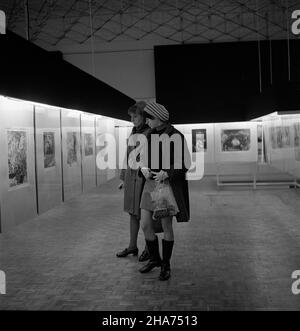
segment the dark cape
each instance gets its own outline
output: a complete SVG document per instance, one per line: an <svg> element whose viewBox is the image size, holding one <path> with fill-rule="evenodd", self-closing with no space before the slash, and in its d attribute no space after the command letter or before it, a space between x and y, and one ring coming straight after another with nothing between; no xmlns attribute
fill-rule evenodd
<svg viewBox="0 0 300 331"><path fill-rule="evenodd" d="M151 162L149 161L149 167L151 170L156 172L162 170L166 171L168 174L169 181L173 191L179 210L179 212L176 216L177 222L188 222L190 218L189 195L188 182L186 178L186 174L191 164L191 157L187 147L187 144L183 134L168 123L161 126L152 130L150 134L160 134L158 135L166 134L170 137L174 134L178 134L181 141L181 145L170 143L170 168L164 168L162 162L163 158L167 158L167 155L162 155L162 144L160 144L159 153L159 167L151 168ZM151 141L148 151L148 160L152 160L151 159ZM176 169L176 165L182 165L181 169ZM176 159L179 157L180 154L180 159ZM179 154L176 152L180 152Z"/></svg>

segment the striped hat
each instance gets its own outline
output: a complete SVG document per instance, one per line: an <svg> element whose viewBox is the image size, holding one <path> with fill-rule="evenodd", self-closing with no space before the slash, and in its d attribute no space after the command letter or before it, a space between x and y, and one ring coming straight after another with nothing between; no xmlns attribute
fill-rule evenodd
<svg viewBox="0 0 300 331"><path fill-rule="evenodd" d="M154 102L149 102L151 103L147 103L146 107L144 109L145 112L153 116L154 117L159 118L161 121L166 122L169 120L169 113L166 108L162 105L158 103Z"/></svg>

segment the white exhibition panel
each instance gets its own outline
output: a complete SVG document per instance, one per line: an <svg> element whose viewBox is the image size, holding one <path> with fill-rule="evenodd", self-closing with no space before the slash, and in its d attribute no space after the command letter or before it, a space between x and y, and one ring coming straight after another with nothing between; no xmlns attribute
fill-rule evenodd
<svg viewBox="0 0 300 331"><path fill-rule="evenodd" d="M0 96L0 148L1 152L0 165L0 189L1 231L5 231L27 220L34 218L37 214L35 176L34 141L34 117L33 106L26 102L11 100Z"/></svg>
<svg viewBox="0 0 300 331"><path fill-rule="evenodd" d="M114 136L115 136L115 123L114 119L108 118L106 122L106 132ZM116 174L116 169L108 169L107 172L107 180L111 180L111 179L115 178ZM117 140L116 143L117 145Z"/></svg>
<svg viewBox="0 0 300 331"><path fill-rule="evenodd" d="M256 163L258 158L257 143L257 122L233 122L231 123L218 123L214 125L215 129L215 162L219 164L226 163ZM244 141L244 144L241 144L241 141Z"/></svg>
<svg viewBox="0 0 300 331"><path fill-rule="evenodd" d="M197 133L198 131L203 133L201 139L204 149L204 171L205 175L212 175L216 173L215 164L214 136L214 125L209 123L205 124L194 124L174 125L174 127L184 134L193 162L195 162L197 150L195 148L195 144Z"/></svg>
<svg viewBox="0 0 300 331"><path fill-rule="evenodd" d="M127 157L127 140L129 137L132 130L132 127L124 126L120 127L116 127L115 133L117 144L117 164L119 169L125 168L126 167Z"/></svg>
<svg viewBox="0 0 300 331"><path fill-rule="evenodd" d="M96 168L95 145L95 116L90 115L86 114L81 114L81 138L82 144L82 171L83 187L83 191L85 192L95 187L96 187Z"/></svg>
<svg viewBox="0 0 300 331"><path fill-rule="evenodd" d="M96 156L99 154L103 147L101 145L101 137L105 132L106 129L105 124L105 118L101 116L97 116L96 119ZM108 171L100 169L97 165L96 172L97 170L97 185L105 183L107 180L107 172Z"/></svg>
<svg viewBox="0 0 300 331"><path fill-rule="evenodd" d="M300 164L299 141L298 143L295 141L299 140L300 117L278 116L272 118L264 121L264 125L266 132L266 144L268 147L268 156L270 164L283 172L287 172L294 176L298 178L300 177Z"/></svg>
<svg viewBox="0 0 300 331"><path fill-rule="evenodd" d="M96 141L97 155L103 150L104 146L101 146L103 141L104 134L109 134L113 137L115 137L115 129L114 120L103 116L97 116L96 123L96 136L97 134ZM108 180L113 179L116 175L116 169L100 169L97 165L97 183L100 184L104 183ZM117 144L115 140L115 148ZM115 153L116 155L116 149L115 151L114 155Z"/></svg>
<svg viewBox="0 0 300 331"><path fill-rule="evenodd" d="M62 180L61 157L61 141L60 118L60 109L41 107L36 105L35 109L36 117L36 151L37 173L38 195L38 208L40 214L59 205L62 201Z"/></svg>
<svg viewBox="0 0 300 331"><path fill-rule="evenodd" d="M63 109L61 118L62 132L62 140L63 162L63 173L64 195L64 202L79 194L82 192L82 178L81 169L80 126L80 112L76 111L68 110Z"/></svg>

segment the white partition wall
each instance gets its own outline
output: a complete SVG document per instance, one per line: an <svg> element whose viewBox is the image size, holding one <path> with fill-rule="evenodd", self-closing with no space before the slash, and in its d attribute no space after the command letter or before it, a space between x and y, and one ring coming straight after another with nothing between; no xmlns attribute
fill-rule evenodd
<svg viewBox="0 0 300 331"><path fill-rule="evenodd" d="M200 150L204 150L204 175L212 175L216 173L215 164L214 137L214 124L189 124L187 125L174 125L180 132L184 134L193 160L195 162L196 155Z"/></svg>
<svg viewBox="0 0 300 331"><path fill-rule="evenodd" d="M266 134L267 157L270 164L274 167L284 172L286 172L299 179L300 177L300 115L284 115L280 116L276 114L272 114L272 116L267 116L263 119L263 123Z"/></svg>
<svg viewBox="0 0 300 331"><path fill-rule="evenodd" d="M62 202L62 185L61 152L61 141L60 118L60 109L35 106L36 141L36 153L37 175L38 212L42 213L58 205Z"/></svg>
<svg viewBox="0 0 300 331"><path fill-rule="evenodd" d="M104 147L103 143L103 138L105 141L104 135L107 134L112 136L110 137L115 137L115 131L114 120L106 117L101 116L97 116L96 121L96 144L97 154L101 153L101 150L103 153L103 149L107 148L107 140ZM111 179L115 177L116 175L116 169L100 169L97 165L97 184L105 183L106 181ZM113 153L115 156L116 150L116 148Z"/></svg>
<svg viewBox="0 0 300 331"><path fill-rule="evenodd" d="M5 231L27 220L31 219L37 215L36 196L35 168L34 151L34 117L33 106L27 103L11 100L0 96L0 149L1 153L0 162L0 195L1 225L1 231Z"/></svg>
<svg viewBox="0 0 300 331"><path fill-rule="evenodd" d="M115 124L114 119L108 118L106 122L106 133L107 133L115 137ZM107 180L109 180L113 179L116 175L116 169L108 169L107 172Z"/></svg>
<svg viewBox="0 0 300 331"><path fill-rule="evenodd" d="M96 169L95 146L95 116L90 115L82 113L81 116L81 131L82 153L82 171L83 187L83 191L85 192L95 187L96 187Z"/></svg>
<svg viewBox="0 0 300 331"><path fill-rule="evenodd" d="M82 177L81 154L80 129L80 112L76 111L68 110L62 110L61 115L62 137L62 144L63 172L64 202L81 193L82 193Z"/></svg>

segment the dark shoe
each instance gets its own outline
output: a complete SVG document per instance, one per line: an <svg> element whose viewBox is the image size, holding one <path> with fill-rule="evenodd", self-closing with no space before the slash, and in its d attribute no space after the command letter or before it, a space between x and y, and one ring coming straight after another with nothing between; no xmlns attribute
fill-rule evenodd
<svg viewBox="0 0 300 331"><path fill-rule="evenodd" d="M159 280L164 281L168 280L170 278L171 274L170 265L168 265L164 263L162 263L161 268L160 277L159 275Z"/></svg>
<svg viewBox="0 0 300 331"><path fill-rule="evenodd" d="M155 240L151 241L147 240L146 241L147 248L150 256L149 258L151 260L144 266L139 270L141 273L145 273L150 272L153 268L162 266L161 265L161 260L159 252L159 244L157 236L156 236Z"/></svg>
<svg viewBox="0 0 300 331"><path fill-rule="evenodd" d="M159 278L159 280L164 281L169 279L171 275L170 262L170 261L172 254L174 243L174 241L168 241L163 239L162 241L163 253L163 260L161 266L161 272Z"/></svg>
<svg viewBox="0 0 300 331"><path fill-rule="evenodd" d="M150 259L150 255L148 251L147 246L142 253L139 258L139 262L144 262Z"/></svg>
<svg viewBox="0 0 300 331"><path fill-rule="evenodd" d="M125 257L129 255L130 254L134 255L134 256L138 255L138 248L132 249L125 248L123 251L117 253L116 256L119 257Z"/></svg>
<svg viewBox="0 0 300 331"><path fill-rule="evenodd" d="M141 268L139 270L140 273L147 273L149 272L156 267L160 267L161 265L161 261L149 261L148 263Z"/></svg>

